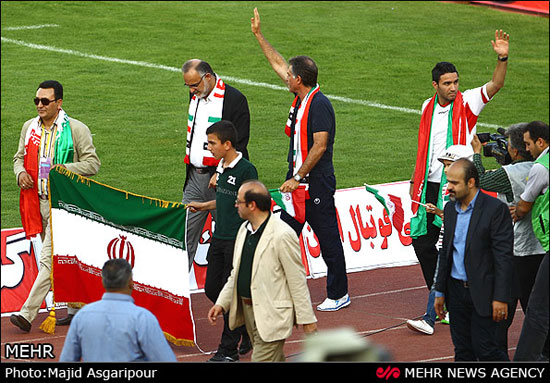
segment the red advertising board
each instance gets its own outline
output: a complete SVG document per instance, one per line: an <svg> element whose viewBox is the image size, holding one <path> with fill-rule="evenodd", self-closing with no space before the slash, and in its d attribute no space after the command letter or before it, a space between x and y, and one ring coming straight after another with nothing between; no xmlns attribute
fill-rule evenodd
<svg viewBox="0 0 550 383"><path fill-rule="evenodd" d="M4 229L1 232L1 313L18 312L25 301L31 289L38 272L38 267L33 245L31 241L25 238L25 234L22 228ZM44 302L42 308L46 307Z"/></svg>

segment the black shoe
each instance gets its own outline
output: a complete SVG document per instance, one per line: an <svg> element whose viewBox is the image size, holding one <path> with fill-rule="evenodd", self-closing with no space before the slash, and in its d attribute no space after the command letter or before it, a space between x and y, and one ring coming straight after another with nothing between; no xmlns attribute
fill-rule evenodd
<svg viewBox="0 0 550 383"><path fill-rule="evenodd" d="M239 347L238 352L240 355L244 355L251 351L252 349L252 344L250 338L246 337L248 338L242 340Z"/></svg>
<svg viewBox="0 0 550 383"><path fill-rule="evenodd" d="M233 356L229 356L219 352L217 352L213 357L207 360L207 362L237 362L239 359L238 355Z"/></svg>
<svg viewBox="0 0 550 383"><path fill-rule="evenodd" d="M56 319L56 325L59 326L65 326L70 325L71 322L74 316L74 314L68 314L68 316L64 318L58 319Z"/></svg>
<svg viewBox="0 0 550 383"><path fill-rule="evenodd" d="M31 323L26 320L25 318L20 315L16 314L12 314L10 318L10 322L14 325L20 329L25 332L29 332L31 328Z"/></svg>

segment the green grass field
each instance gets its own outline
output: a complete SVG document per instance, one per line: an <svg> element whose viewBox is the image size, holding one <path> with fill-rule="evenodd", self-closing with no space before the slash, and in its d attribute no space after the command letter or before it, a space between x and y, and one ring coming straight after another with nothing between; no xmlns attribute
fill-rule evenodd
<svg viewBox="0 0 550 383"><path fill-rule="evenodd" d="M90 127L102 166L94 180L135 193L172 201L181 201L184 176L184 149L188 95L179 69L188 58L201 58L211 63L215 71L247 96L251 112L251 136L249 151L263 181L270 187L277 187L285 180L288 140L282 131L293 96L283 89L265 87L261 83L284 86L267 62L249 28L254 6L259 7L264 35L285 58L303 54L314 57L320 69L319 82L324 93L332 97L338 123L334 157L338 189L410 178L416 153L416 138L422 102L432 95L431 70L437 61L452 61L459 70L462 90L479 86L490 80L497 60L490 43L497 28L510 33L510 58L505 86L484 111L479 120L478 133L523 121L549 120L549 18L518 14L464 4L436 2L134 2L2 2L1 87L1 192L2 228L20 226L18 205L19 193L15 181L12 158L16 151L22 123L36 115L33 99L38 83L55 78L65 86L64 108L69 115L82 121ZM58 26L35 29L16 28L51 23ZM494 159L486 159L486 166L495 167ZM148 67L131 62L155 64Z"/></svg>

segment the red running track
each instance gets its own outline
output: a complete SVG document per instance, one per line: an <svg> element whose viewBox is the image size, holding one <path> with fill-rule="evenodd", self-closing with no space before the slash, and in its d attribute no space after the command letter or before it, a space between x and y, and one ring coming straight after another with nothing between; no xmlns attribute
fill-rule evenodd
<svg viewBox="0 0 550 383"><path fill-rule="evenodd" d="M359 335L389 351L394 361L405 362L452 362L455 358L448 325L437 323L434 334L430 336L415 332L407 328L404 321L424 315L428 292L425 286L419 265L410 266L379 269L348 274L351 305L337 312L316 312L319 330L343 327L351 327ZM214 327L209 324L206 315L212 303L202 293L192 295L192 309L194 314L198 346L190 347L172 346L179 362L203 362L211 357L207 352L216 351L222 329L221 323ZM9 323L9 317L2 317L1 322L1 357L3 362L15 360L5 358L5 343L48 343L54 346L54 354L57 360L61 352L68 327L59 325L53 335L43 333L38 327L48 314L42 312L36 319L30 332L24 333ZM296 329L286 343L284 351L288 361L299 361L303 348L304 334L301 327ZM524 316L518 304L513 323L509 330L509 357L513 358ZM325 299L325 278L307 280L313 305L317 305ZM250 361L250 353L241 358L242 362ZM56 314L62 317L66 316L66 310L61 310Z"/></svg>

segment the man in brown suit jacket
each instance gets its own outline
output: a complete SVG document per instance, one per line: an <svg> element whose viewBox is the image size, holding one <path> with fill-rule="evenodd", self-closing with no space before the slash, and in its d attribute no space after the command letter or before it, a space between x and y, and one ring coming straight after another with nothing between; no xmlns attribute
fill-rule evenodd
<svg viewBox="0 0 550 383"><path fill-rule="evenodd" d="M27 299L18 314L13 314L10 319L11 323L25 332L29 332L33 321L36 317L40 307L50 289L51 254L50 211L50 203L48 197L48 176L50 168L58 164L77 174L85 176L91 176L97 173L101 164L96 152L91 133L88 127L81 122L68 116L62 108L63 98L63 86L57 81L49 80L41 83L38 87L34 101L37 109L38 116L25 122L22 127L18 149L14 157L14 171L17 183L23 193L37 193L39 206L36 207L36 216L38 221L42 221L42 230L36 230L40 235L43 243L40 254L40 270ZM56 153L57 145L63 130L70 132L70 154L65 161L61 161ZM76 311L70 305L68 318L57 319L58 325L68 325ZM37 156L33 159L28 158L32 140L38 141ZM35 233L29 233L25 224L29 220L22 215L30 215L29 210L21 210L23 225L27 236L32 237ZM33 167L28 164L34 161L39 163L39 171L33 176Z"/></svg>
<svg viewBox="0 0 550 383"><path fill-rule="evenodd" d="M236 239L232 272L215 304L208 313L209 322L214 325L219 314L229 311L229 324L231 329L245 324L253 344L252 361L285 361L283 347L286 339L291 335L293 324L302 324L305 334L316 332L317 328L306 279L305 270L301 260L299 242L292 228L278 217L271 214L271 197L265 186L257 180L251 180L244 183L239 190L235 204L241 217L247 221L240 228Z"/></svg>

